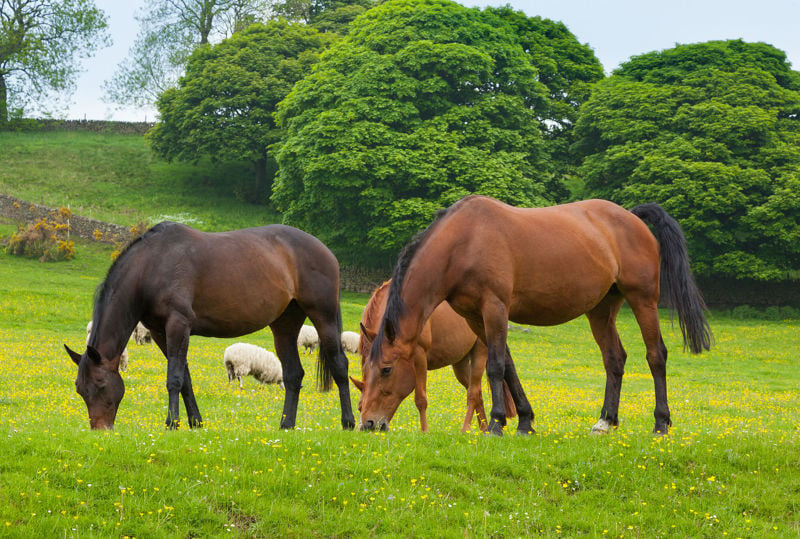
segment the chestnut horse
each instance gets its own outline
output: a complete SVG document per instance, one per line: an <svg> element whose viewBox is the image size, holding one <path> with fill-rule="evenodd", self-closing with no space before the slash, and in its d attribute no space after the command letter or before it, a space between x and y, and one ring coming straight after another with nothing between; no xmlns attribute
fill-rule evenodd
<svg viewBox="0 0 800 539"><path fill-rule="evenodd" d="M669 302L677 311L684 342L694 354L710 348L712 335L704 314L705 305L691 273L683 234L678 223L657 204L642 204L629 211L608 201L592 200L536 209L516 208L484 196L467 196L439 214L432 224L405 248L394 271L387 307L369 358L384 376L413 355L425 321L441 301L448 301L488 346L487 370L492 396L489 431L500 435L506 422L503 403L503 379L509 384L519 414L518 433L532 432L533 413L517 377L513 362L506 361L508 321L541 326L561 324L586 313L595 339L601 351L606 372L605 398L594 432L606 432L618 423L619 398L626 357L616 327L615 319L624 301L628 302L641 329L655 390L655 433L666 433L671 423L666 384L667 351L662 338L657 310L662 282ZM388 418L378 411L363 409L361 416L362 429L382 428ZM645 222L653 226L654 235Z"/></svg>
<svg viewBox="0 0 800 539"><path fill-rule="evenodd" d="M436 307L424 326L413 355L409 361L398 363L389 375L381 376L372 372L374 364L367 359L386 306L390 281L386 281L374 291L367 304L361 318L361 338L359 342L359 352L361 356L362 380L350 377L354 384L361 392L359 409L365 406L369 409L379 408L387 419L386 428L400 404L411 392L415 391L415 403L419 413L421 430L427 433L427 371L451 366L457 379L467 390L467 409L461 431L465 432L469 429L473 415L477 414L480 430L485 431L488 426L482 398L481 381L485 368L487 356L486 346L480 341L463 318L458 315L445 301ZM507 416L514 417L516 412L510 392L506 389L504 396Z"/></svg>
<svg viewBox="0 0 800 539"><path fill-rule="evenodd" d="M195 398L187 360L190 334L217 337L236 337L257 331L269 325L272 330L277 354L282 364L285 396L281 428L294 428L301 384L304 374L297 348L297 335L307 316L315 326L320 336L319 382L323 389L329 389L332 379L338 385L343 428L354 428L347 375L347 360L340 342L339 268L336 258L317 238L283 224L219 233L204 233L181 224L165 222L155 226L128 246L111 266L95 297L92 328L85 352L81 355L65 347L78 368L76 389L86 402L91 428L113 428L118 407L124 393L124 384L118 370L120 356L134 327L141 320L167 359L167 386L169 400L166 424L173 429L179 425L179 393L183 399L190 427L201 426L202 420Z"/></svg>

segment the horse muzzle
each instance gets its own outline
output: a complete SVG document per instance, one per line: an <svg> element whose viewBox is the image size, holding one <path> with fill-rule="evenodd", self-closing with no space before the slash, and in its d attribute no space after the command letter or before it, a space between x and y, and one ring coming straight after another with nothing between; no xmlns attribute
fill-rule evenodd
<svg viewBox="0 0 800 539"><path fill-rule="evenodd" d="M362 421L360 428L361 431L374 431L378 430L384 432L389 431L389 425L387 419L381 419L376 421L369 419L371 420Z"/></svg>

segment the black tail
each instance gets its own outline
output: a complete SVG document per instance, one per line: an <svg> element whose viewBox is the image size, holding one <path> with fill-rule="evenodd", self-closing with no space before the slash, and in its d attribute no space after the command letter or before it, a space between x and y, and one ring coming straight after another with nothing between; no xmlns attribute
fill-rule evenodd
<svg viewBox="0 0 800 539"><path fill-rule="evenodd" d="M325 353L325 348L320 342L317 366L317 378L320 391L329 391L332 387L334 379L334 369L339 356L344 356L345 358L341 343L341 336L343 325L341 311L341 301L339 301L337 313L337 326L338 330L337 337L337 341L338 349L337 354L331 357Z"/></svg>
<svg viewBox="0 0 800 539"><path fill-rule="evenodd" d="M687 346L692 353L699 353L710 349L713 338L711 330L705 316L707 308L691 272L685 238L680 226L662 207L654 203L638 205L629 211L653 227L654 233L660 244L661 272L662 292L669 302L669 306L677 311L679 323L684 342L684 350Z"/></svg>

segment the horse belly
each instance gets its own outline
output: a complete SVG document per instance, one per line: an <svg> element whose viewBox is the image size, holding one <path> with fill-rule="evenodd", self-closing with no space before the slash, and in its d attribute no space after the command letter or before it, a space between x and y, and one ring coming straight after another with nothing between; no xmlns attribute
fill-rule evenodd
<svg viewBox="0 0 800 539"><path fill-rule="evenodd" d="M614 283L610 274L587 276L584 272L580 277L567 275L566 278L555 279L551 282L540 282L533 288L515 290L509 309L509 320L518 323L530 325L545 326L562 324L579 317L595 307L608 293Z"/></svg>
<svg viewBox="0 0 800 539"><path fill-rule="evenodd" d="M252 291L246 294L233 294L226 297L196 297L193 306L195 319L192 325L192 333L205 336L225 338L237 337L258 331L272 323L281 315L292 299L286 294L278 293L274 289L271 294Z"/></svg>

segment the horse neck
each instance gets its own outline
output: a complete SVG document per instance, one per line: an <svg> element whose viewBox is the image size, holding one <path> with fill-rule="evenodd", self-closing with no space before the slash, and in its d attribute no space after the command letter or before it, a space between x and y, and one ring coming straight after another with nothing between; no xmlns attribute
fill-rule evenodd
<svg viewBox="0 0 800 539"><path fill-rule="evenodd" d="M136 307L135 294L132 288L128 287L123 290L115 290L103 305L96 306L94 316L92 331L88 342L97 349L103 357L111 359L119 356L126 347L132 333L141 316L141 309Z"/></svg>
<svg viewBox="0 0 800 539"><path fill-rule="evenodd" d="M398 319L397 337L402 341L417 343L421 335L425 323L438 305L447 298L448 291L445 281L446 257L436 256L426 258L434 261L435 269L426 264L425 269L416 268L414 263L410 266L399 294L404 306L403 314Z"/></svg>

